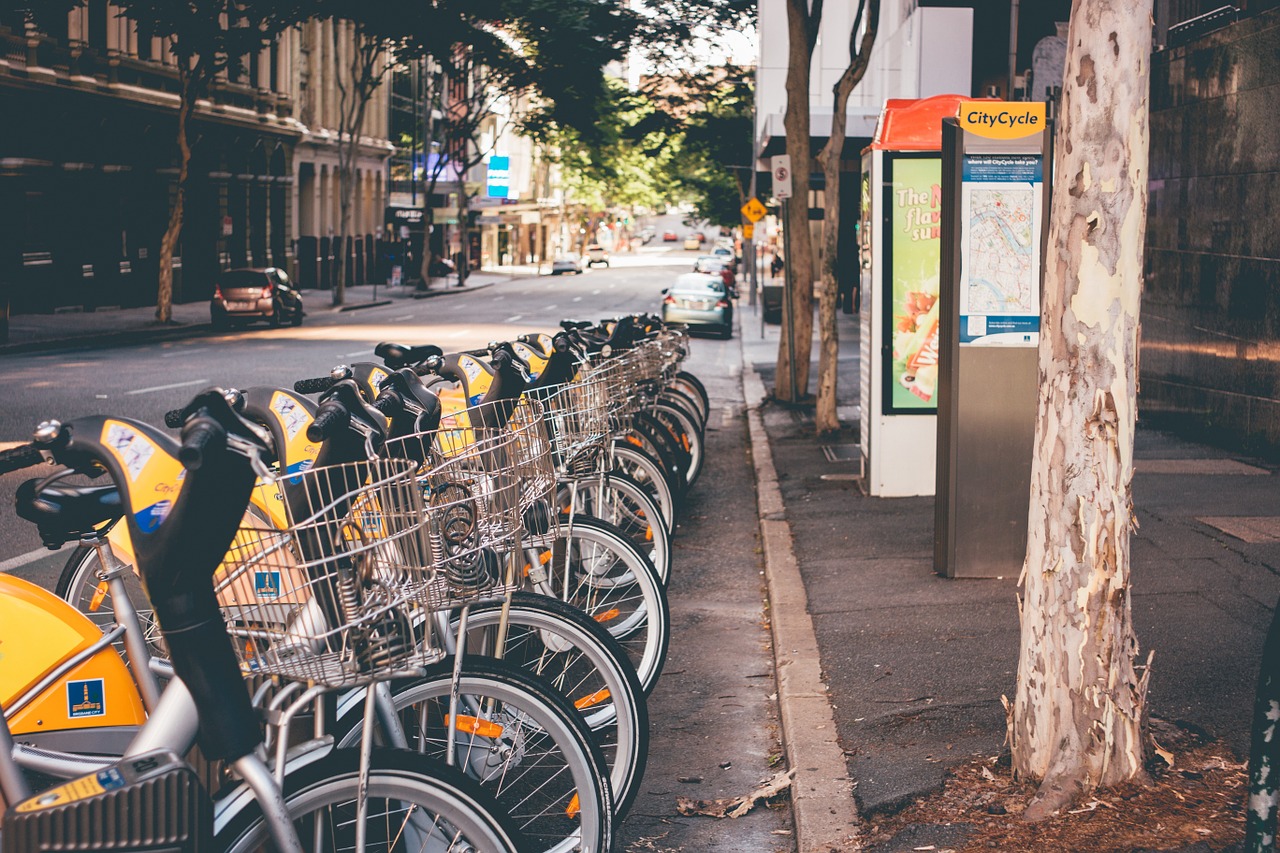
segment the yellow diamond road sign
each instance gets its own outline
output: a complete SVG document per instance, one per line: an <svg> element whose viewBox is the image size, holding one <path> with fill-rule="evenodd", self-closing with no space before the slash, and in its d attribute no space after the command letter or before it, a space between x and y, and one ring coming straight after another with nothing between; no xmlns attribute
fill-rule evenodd
<svg viewBox="0 0 1280 853"><path fill-rule="evenodd" d="M758 199L753 197L746 204L742 206L741 211L745 217L753 223L757 222L763 218L767 212L765 207Z"/></svg>

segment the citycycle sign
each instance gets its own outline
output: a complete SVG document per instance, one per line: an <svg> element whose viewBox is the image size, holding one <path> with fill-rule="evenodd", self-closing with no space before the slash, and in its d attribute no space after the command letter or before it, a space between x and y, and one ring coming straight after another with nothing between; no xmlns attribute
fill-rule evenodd
<svg viewBox="0 0 1280 853"><path fill-rule="evenodd" d="M975 101L961 103L959 125L964 130L979 136L996 139L1016 139L1042 132L1046 126L1046 111L1044 102L1012 102Z"/></svg>

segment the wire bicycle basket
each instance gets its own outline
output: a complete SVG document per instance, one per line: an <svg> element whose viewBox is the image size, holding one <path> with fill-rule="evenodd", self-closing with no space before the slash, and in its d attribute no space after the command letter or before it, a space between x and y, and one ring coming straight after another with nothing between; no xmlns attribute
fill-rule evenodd
<svg viewBox="0 0 1280 853"><path fill-rule="evenodd" d="M227 554L217 580L219 600L244 671L332 687L347 687L393 677L410 677L444 655L432 645L424 616L436 558L426 532L422 493L414 478L416 466L405 460L378 460L308 469L279 479L276 484L287 511L288 526L280 530L248 516Z"/></svg>

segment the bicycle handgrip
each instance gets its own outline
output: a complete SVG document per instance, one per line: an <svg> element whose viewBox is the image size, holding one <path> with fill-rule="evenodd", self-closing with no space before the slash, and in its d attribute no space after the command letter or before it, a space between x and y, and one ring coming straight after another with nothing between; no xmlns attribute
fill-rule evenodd
<svg viewBox="0 0 1280 853"><path fill-rule="evenodd" d="M218 422L208 419L201 419L185 430L178 456L179 460L187 471L197 471L204 463L209 455L225 448L226 432Z"/></svg>
<svg viewBox="0 0 1280 853"><path fill-rule="evenodd" d="M36 445L32 443L27 443L22 445L0 452L0 474L4 474L34 466L46 461Z"/></svg>
<svg viewBox="0 0 1280 853"><path fill-rule="evenodd" d="M334 378L327 376L300 380L294 383L293 389L297 392L303 394L314 394L329 390L336 382Z"/></svg>
<svg viewBox="0 0 1280 853"><path fill-rule="evenodd" d="M323 404L320 408L315 418L307 428L306 435L309 440L315 442L323 441L338 431L347 427L350 422L350 413L340 405Z"/></svg>
<svg viewBox="0 0 1280 853"><path fill-rule="evenodd" d="M181 428L185 421L184 414L185 409L174 409L166 412L164 416L164 422L167 427L175 429Z"/></svg>
<svg viewBox="0 0 1280 853"><path fill-rule="evenodd" d="M382 393L377 397L372 405L374 409L389 417L399 413L403 410L404 406L403 402L399 395L394 393Z"/></svg>

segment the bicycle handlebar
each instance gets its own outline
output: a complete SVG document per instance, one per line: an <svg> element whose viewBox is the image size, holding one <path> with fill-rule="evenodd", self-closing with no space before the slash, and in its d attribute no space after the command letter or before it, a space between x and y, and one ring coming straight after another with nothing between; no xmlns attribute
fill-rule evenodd
<svg viewBox="0 0 1280 853"><path fill-rule="evenodd" d="M206 415L192 419L184 428L182 443L177 457L187 471L195 471L202 467L207 455L215 454L225 449L227 435L225 430L217 421Z"/></svg>
<svg viewBox="0 0 1280 853"><path fill-rule="evenodd" d="M348 426L351 418L350 412L341 404L334 402L322 403L315 418L307 428L306 433L308 439L314 442L323 441Z"/></svg>
<svg viewBox="0 0 1280 853"><path fill-rule="evenodd" d="M35 443L27 443L22 445L0 452L0 475L32 467L45 461L44 457Z"/></svg>
<svg viewBox="0 0 1280 853"><path fill-rule="evenodd" d="M293 384L294 391L303 394L312 394L321 393L330 389L338 380L330 376L299 380Z"/></svg>

